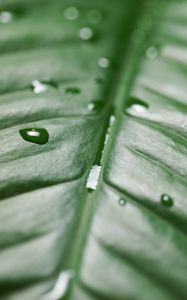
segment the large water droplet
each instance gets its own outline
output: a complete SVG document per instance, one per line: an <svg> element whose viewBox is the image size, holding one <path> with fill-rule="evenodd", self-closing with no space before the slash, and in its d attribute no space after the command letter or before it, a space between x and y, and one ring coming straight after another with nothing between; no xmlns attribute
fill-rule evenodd
<svg viewBox="0 0 187 300"><path fill-rule="evenodd" d="M74 271L69 270L67 271L61 272L58 278L54 287L50 292L43 296L41 300L59 300L66 296L70 283L70 281L75 275Z"/></svg>
<svg viewBox="0 0 187 300"><path fill-rule="evenodd" d="M152 60L157 58L159 54L159 52L157 48L153 46L149 47L146 51L146 54L147 58Z"/></svg>
<svg viewBox="0 0 187 300"><path fill-rule="evenodd" d="M43 128L25 128L18 131L24 140L29 142L38 144L42 145L47 143L49 139L49 135L47 130Z"/></svg>
<svg viewBox="0 0 187 300"><path fill-rule="evenodd" d="M79 16L79 9L78 11L77 7L73 6L68 6L70 7L65 8L64 13L65 18L70 21L72 21L76 20Z"/></svg>
<svg viewBox="0 0 187 300"><path fill-rule="evenodd" d="M88 21L89 19L90 23L95 24L97 24L101 22L102 20L102 14L99 10L95 9L91 10L88 12Z"/></svg>
<svg viewBox="0 0 187 300"><path fill-rule="evenodd" d="M119 205L121 206L125 206L127 202L124 198L120 198L118 201Z"/></svg>
<svg viewBox="0 0 187 300"><path fill-rule="evenodd" d="M100 57L98 60L98 62L97 62L99 67L104 68L108 68L110 66L110 62L108 58L104 57Z"/></svg>
<svg viewBox="0 0 187 300"><path fill-rule="evenodd" d="M137 99L131 99L130 102L129 106L128 106L126 111L128 114L135 115L140 115L146 112L146 111L149 107L149 105L145 102L141 100Z"/></svg>
<svg viewBox="0 0 187 300"><path fill-rule="evenodd" d="M79 37L83 40L88 41L93 39L94 37L94 32L92 28L88 27L82 27L79 32Z"/></svg>
<svg viewBox="0 0 187 300"><path fill-rule="evenodd" d="M42 82L37 80L33 80L32 83L31 88L32 86L32 89L35 94L39 94L48 91L46 90L50 90L56 88L57 88L57 84L56 83L52 81L48 82L44 83L46 82Z"/></svg>
<svg viewBox="0 0 187 300"><path fill-rule="evenodd" d="M101 170L101 166L97 165L93 165L95 166L92 166L90 173L88 177L86 186L88 191L91 192L95 190L97 186L99 178L99 177Z"/></svg>
<svg viewBox="0 0 187 300"><path fill-rule="evenodd" d="M81 93L81 89L77 87L68 87L65 89L65 93L68 94L80 94Z"/></svg>
<svg viewBox="0 0 187 300"><path fill-rule="evenodd" d="M169 208L173 206L174 203L172 197L167 194L162 194L160 198L160 201L163 206L164 204L164 206Z"/></svg>
<svg viewBox="0 0 187 300"><path fill-rule="evenodd" d="M13 14L11 12L7 11L1 11L0 14L0 23L6 24L11 22L13 18Z"/></svg>
<svg viewBox="0 0 187 300"><path fill-rule="evenodd" d="M105 101L99 100L92 100L88 105L88 111L95 113L100 112L103 108L105 103L103 102Z"/></svg>

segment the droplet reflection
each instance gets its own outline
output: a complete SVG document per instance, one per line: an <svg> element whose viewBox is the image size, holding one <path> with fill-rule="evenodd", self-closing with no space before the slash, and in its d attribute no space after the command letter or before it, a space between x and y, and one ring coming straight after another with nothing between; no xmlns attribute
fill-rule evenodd
<svg viewBox="0 0 187 300"><path fill-rule="evenodd" d="M70 283L71 280L75 275L74 271L70 270L69 270L61 273L60 274L53 289L50 292L43 296L41 300L59 300L63 298L66 294L68 290Z"/></svg>
<svg viewBox="0 0 187 300"><path fill-rule="evenodd" d="M128 202L123 198L120 198L118 201L119 205L122 206L126 206L124 205Z"/></svg>
<svg viewBox="0 0 187 300"><path fill-rule="evenodd" d="M110 62L108 58L104 57L100 57L98 60L98 66L102 68L108 68L110 66Z"/></svg>
<svg viewBox="0 0 187 300"><path fill-rule="evenodd" d="M65 89L65 93L68 94L80 94L81 93L81 89L77 87L68 87Z"/></svg>
<svg viewBox="0 0 187 300"><path fill-rule="evenodd" d="M149 107L149 105L145 102L141 100L135 98L131 98L129 102L130 102L126 110L127 113L131 115L141 115L145 113Z"/></svg>
<svg viewBox="0 0 187 300"><path fill-rule="evenodd" d="M12 13L8 11L3 11L1 12L0 13L0 23L5 24L10 23L12 21L13 17Z"/></svg>
<svg viewBox="0 0 187 300"><path fill-rule="evenodd" d="M152 60L157 58L159 53L157 48L153 46L149 47L146 51L146 54L147 58Z"/></svg>
<svg viewBox="0 0 187 300"><path fill-rule="evenodd" d="M19 132L21 136L25 141L37 144L43 145L47 143L49 139L49 135L47 130L44 128L23 128L25 129L20 129Z"/></svg>
<svg viewBox="0 0 187 300"><path fill-rule="evenodd" d="M99 178L99 177L101 170L101 166L97 165L96 165L92 166L92 167L88 177L86 186L88 191L90 192L95 190L97 186Z"/></svg>
<svg viewBox="0 0 187 300"><path fill-rule="evenodd" d="M71 6L67 7L64 11L64 15L67 20L70 21L76 20L79 16L79 10L74 6Z"/></svg>
<svg viewBox="0 0 187 300"><path fill-rule="evenodd" d="M79 37L83 40L87 41L92 40L94 36L94 32L93 32L92 28L88 27L84 27L80 29L79 33Z"/></svg>
<svg viewBox="0 0 187 300"><path fill-rule="evenodd" d="M88 111L93 112L91 113L96 113L100 112L103 108L105 103L103 102L105 101L99 100L92 100L88 105Z"/></svg>
<svg viewBox="0 0 187 300"><path fill-rule="evenodd" d="M164 206L169 208L173 206L174 202L172 198L167 194L162 194L160 200L161 204Z"/></svg>

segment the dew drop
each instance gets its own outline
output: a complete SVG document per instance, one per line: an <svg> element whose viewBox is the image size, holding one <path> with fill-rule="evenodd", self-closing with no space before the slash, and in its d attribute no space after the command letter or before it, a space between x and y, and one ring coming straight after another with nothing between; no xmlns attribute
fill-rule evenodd
<svg viewBox="0 0 187 300"><path fill-rule="evenodd" d="M80 94L81 93L81 89L77 87L68 87L65 89L65 93L68 94Z"/></svg>
<svg viewBox="0 0 187 300"><path fill-rule="evenodd" d="M105 136L104 145L106 145L108 141L111 129L111 127L112 127L114 123L116 118L115 115L111 115L109 121L109 126L107 132Z"/></svg>
<svg viewBox="0 0 187 300"><path fill-rule="evenodd" d="M79 9L78 11L77 7L73 6L68 6L70 7L65 8L64 13L65 18L69 21L73 21L77 19L79 16Z"/></svg>
<svg viewBox="0 0 187 300"><path fill-rule="evenodd" d="M48 82L44 83L46 82L42 82L37 80L33 80L32 83L31 87L33 91L35 94L39 94L47 91L48 90L52 89L57 88L57 84L56 83L52 81Z"/></svg>
<svg viewBox="0 0 187 300"><path fill-rule="evenodd" d="M87 41L92 40L94 36L94 32L93 32L92 28L88 27L82 27L79 32L79 37L83 40Z"/></svg>
<svg viewBox="0 0 187 300"><path fill-rule="evenodd" d="M145 102L138 99L131 99L130 104L127 108L126 112L129 114L134 115L140 115L146 112L149 107L149 105Z"/></svg>
<svg viewBox="0 0 187 300"><path fill-rule="evenodd" d="M108 68L110 66L110 62L108 58L104 57L100 57L98 60L98 62L97 62L99 67L104 68Z"/></svg>
<svg viewBox="0 0 187 300"><path fill-rule="evenodd" d="M109 127L111 127L114 123L116 118L115 115L111 115L110 118L109 123Z"/></svg>
<svg viewBox="0 0 187 300"><path fill-rule="evenodd" d="M95 113L99 112L103 109L104 105L104 101L98 100L92 100L88 105L88 111Z"/></svg>
<svg viewBox="0 0 187 300"><path fill-rule="evenodd" d="M66 296L70 283L71 280L75 275L74 271L70 270L66 271L61 272L55 284L55 285L52 290L43 296L41 300L59 300Z"/></svg>
<svg viewBox="0 0 187 300"><path fill-rule="evenodd" d="M86 187L88 191L88 192L92 192L92 191L96 190L97 185L98 183L99 177L101 170L101 166L97 165L96 165L92 166L92 167L88 177Z"/></svg>
<svg viewBox="0 0 187 300"><path fill-rule="evenodd" d="M169 208L173 206L174 202L173 204L173 199L167 194L162 194L160 198L160 201L162 205Z"/></svg>
<svg viewBox="0 0 187 300"><path fill-rule="evenodd" d="M157 48L153 46L149 47L146 51L146 56L147 58L152 60L157 58L159 54L159 52Z"/></svg>
<svg viewBox="0 0 187 300"><path fill-rule="evenodd" d="M12 21L13 17L12 13L7 11L1 11L0 14L0 23L5 24L10 23Z"/></svg>
<svg viewBox="0 0 187 300"><path fill-rule="evenodd" d="M19 130L19 132L22 138L26 141L33 143L42 145L47 143L49 139L49 135L47 130L43 128L26 128Z"/></svg>
<svg viewBox="0 0 187 300"><path fill-rule="evenodd" d="M88 12L88 21L89 19L90 23L95 24L97 24L101 22L102 20L102 14L99 10L95 9L91 10Z"/></svg>
<svg viewBox="0 0 187 300"><path fill-rule="evenodd" d="M118 200L119 205L121 206L125 206L127 202L125 199L121 198Z"/></svg>

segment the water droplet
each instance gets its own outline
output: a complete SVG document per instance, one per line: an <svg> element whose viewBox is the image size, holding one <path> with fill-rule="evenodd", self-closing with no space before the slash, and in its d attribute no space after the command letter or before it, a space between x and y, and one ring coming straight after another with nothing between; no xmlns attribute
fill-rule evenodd
<svg viewBox="0 0 187 300"><path fill-rule="evenodd" d="M48 90L52 89L57 88L57 84L56 83L52 81L48 82L44 83L46 82L42 82L37 80L33 80L32 83L31 87L34 93L37 94L45 92Z"/></svg>
<svg viewBox="0 0 187 300"><path fill-rule="evenodd" d="M102 20L102 14L99 10L95 9L91 10L88 12L88 20L93 24L97 24L101 22Z"/></svg>
<svg viewBox="0 0 187 300"><path fill-rule="evenodd" d="M109 132L107 132L105 136L104 145L106 145L109 139ZM104 149L103 150L104 152ZM102 153L103 153L103 152L102 151Z"/></svg>
<svg viewBox="0 0 187 300"><path fill-rule="evenodd" d="M174 202L173 204L173 199L167 194L162 194L160 198L160 201L163 206L164 204L164 206L169 208L173 206Z"/></svg>
<svg viewBox="0 0 187 300"><path fill-rule="evenodd" d="M83 40L87 41L92 40L94 36L94 32L93 32L92 28L88 27L84 27L80 29L79 33L79 37Z"/></svg>
<svg viewBox="0 0 187 300"><path fill-rule="evenodd" d="M121 206L125 206L127 202L125 199L121 198L118 200L119 205Z"/></svg>
<svg viewBox="0 0 187 300"><path fill-rule="evenodd" d="M140 115L146 112L146 111L149 107L149 105L145 102L138 99L131 99L126 111L127 113L133 115L138 115L136 114Z"/></svg>
<svg viewBox="0 0 187 300"><path fill-rule="evenodd" d="M68 94L80 94L81 93L81 89L77 87L68 87L65 89L65 93Z"/></svg>
<svg viewBox="0 0 187 300"><path fill-rule="evenodd" d="M66 295L67 292L70 284L70 281L75 275L74 271L70 270L62 272L61 272L59 276L53 289L49 292L43 296L41 300L59 300Z"/></svg>
<svg viewBox="0 0 187 300"><path fill-rule="evenodd" d="M99 178L99 177L101 170L101 166L97 165L96 165L92 166L92 167L88 177L86 186L88 191L91 192L95 190L97 186Z"/></svg>
<svg viewBox="0 0 187 300"><path fill-rule="evenodd" d="M37 80L33 80L32 85L32 89L35 94L38 94L43 93L47 91L49 87L49 84L45 83L43 83Z"/></svg>
<svg viewBox="0 0 187 300"><path fill-rule="evenodd" d="M156 47L152 46L150 47L146 50L146 54L147 58L152 60L157 58L159 53L158 49Z"/></svg>
<svg viewBox="0 0 187 300"><path fill-rule="evenodd" d="M110 117L109 124L110 128L114 123L116 118L115 115L111 115Z"/></svg>
<svg viewBox="0 0 187 300"><path fill-rule="evenodd" d="M145 32L144 31L140 29L137 29L133 32L132 37L132 41L136 43L140 43L144 40L145 36Z"/></svg>
<svg viewBox="0 0 187 300"><path fill-rule="evenodd" d="M12 13L7 11L4 11L0 12L0 23L7 24L5 23L10 23L12 21L13 17Z"/></svg>
<svg viewBox="0 0 187 300"><path fill-rule="evenodd" d="M100 57L98 60L98 66L102 68L108 68L110 66L110 62L108 58L104 57Z"/></svg>
<svg viewBox="0 0 187 300"><path fill-rule="evenodd" d="M19 130L19 132L23 139L29 142L38 144L42 145L47 143L49 139L49 135L46 129L42 128L26 128Z"/></svg>
<svg viewBox="0 0 187 300"><path fill-rule="evenodd" d="M112 127L114 123L116 118L115 119L115 115L111 115L109 121L109 128L108 126L107 132L105 136L104 145L106 145L108 141L111 129L111 127Z"/></svg>
<svg viewBox="0 0 187 300"><path fill-rule="evenodd" d="M78 7L70 6L68 7L64 10L64 14L65 18L69 21L73 21L77 19L79 16L79 10L76 8Z"/></svg>
<svg viewBox="0 0 187 300"><path fill-rule="evenodd" d="M103 102L105 101L99 100L95 100L91 101L88 105L88 111L95 113L100 112L103 108L105 103Z"/></svg>

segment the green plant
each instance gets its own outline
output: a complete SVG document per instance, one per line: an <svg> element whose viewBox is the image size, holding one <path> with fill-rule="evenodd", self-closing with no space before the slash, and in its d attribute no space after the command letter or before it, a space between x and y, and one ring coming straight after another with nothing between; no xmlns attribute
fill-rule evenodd
<svg viewBox="0 0 187 300"><path fill-rule="evenodd" d="M6 300L47 300L64 299L71 300L182 300L187 298L187 237L186 199L187 191L186 181L187 175L187 124L186 75L187 69L186 28L187 6L186 1L157 1L119 0L91 1L0 0L0 150L0 250L0 299Z"/></svg>

